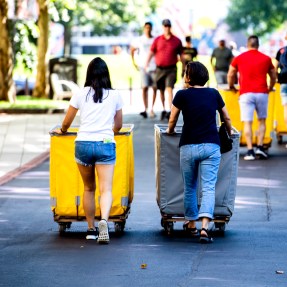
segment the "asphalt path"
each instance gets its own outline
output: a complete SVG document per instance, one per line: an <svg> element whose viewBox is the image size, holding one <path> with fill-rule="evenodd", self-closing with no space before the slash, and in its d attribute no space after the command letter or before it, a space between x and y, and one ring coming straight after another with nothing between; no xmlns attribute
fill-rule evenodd
<svg viewBox="0 0 287 287"><path fill-rule="evenodd" d="M59 236L58 225L53 220L50 204L49 189L49 160L0 187L0 286L10 287L15 286L28 287L57 286L124 287L148 286L171 287L175 286L230 287L247 286L256 287L287 286L287 231L286 226L287 204L287 150L274 141L269 151L270 159L250 162L243 161L242 156L245 149L242 149L238 170L237 193L234 213L226 228L224 235L215 233L215 240L213 244L201 245L194 239L189 238L182 230L182 223L176 222L172 236L165 235L160 223L161 216L156 201L154 147L154 125L159 119L141 119L138 115L124 117L126 123L134 123L135 193L124 234L120 236L116 235L111 223L111 243L105 246L85 240L86 223L73 223L70 231L64 236Z"/></svg>

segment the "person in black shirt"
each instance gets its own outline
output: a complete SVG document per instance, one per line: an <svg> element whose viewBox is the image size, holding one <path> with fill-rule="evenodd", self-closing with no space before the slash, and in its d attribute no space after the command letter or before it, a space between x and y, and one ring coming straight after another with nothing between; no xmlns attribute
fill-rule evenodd
<svg viewBox="0 0 287 287"><path fill-rule="evenodd" d="M183 48L182 55L181 54L182 68L182 78L184 75L185 68L188 62L193 61L195 60L198 54L197 48L193 47L192 42L191 36L186 36L185 38L186 44Z"/></svg>
<svg viewBox="0 0 287 287"><path fill-rule="evenodd" d="M186 67L184 78L188 88L178 91L174 98L167 130L167 134L173 134L180 112L182 112L183 118L183 127L179 145L180 149L180 166L182 173L184 184L184 197L185 219L184 228L189 231L192 236L198 236L199 232L196 228L196 220L201 219L202 223L202 227L200 233L200 243L211 243L213 240L210 235L208 229L209 223L213 218L215 199L215 186L221 157L220 148L220 143L216 121L216 111L220 113L222 119L226 125L227 131L231 136L232 132L231 121L223 100L217 89L203 87L209 79L208 71L204 65L199 62L189 62ZM198 211L197 188L197 180L200 168L200 178L202 197L201 205Z"/></svg>

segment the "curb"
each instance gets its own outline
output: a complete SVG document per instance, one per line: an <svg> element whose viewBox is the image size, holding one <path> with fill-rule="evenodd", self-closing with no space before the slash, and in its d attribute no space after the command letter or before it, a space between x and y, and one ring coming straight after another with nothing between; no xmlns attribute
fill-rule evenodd
<svg viewBox="0 0 287 287"><path fill-rule="evenodd" d="M50 154L50 150L49 149L45 152L44 152L25 164L9 172L0 178L0 186L10 181L18 176L24 172L25 172L39 165L49 158Z"/></svg>

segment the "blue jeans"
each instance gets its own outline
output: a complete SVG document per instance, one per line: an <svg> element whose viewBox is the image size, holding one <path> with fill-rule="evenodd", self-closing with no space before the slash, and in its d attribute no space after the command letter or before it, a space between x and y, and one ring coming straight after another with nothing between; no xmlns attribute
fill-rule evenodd
<svg viewBox="0 0 287 287"><path fill-rule="evenodd" d="M205 143L201 144L193 144L181 146L180 151L180 163L184 184L184 198L185 220L196 220L203 217L213 219L215 200L215 186L221 158L220 147L219 145L211 143ZM200 178L202 197L200 208L198 211L197 185L199 170L200 172Z"/></svg>
<svg viewBox="0 0 287 287"><path fill-rule="evenodd" d="M75 158L76 162L82 165L87 166L93 166L96 164L115 164L116 156L116 148L115 143L105 143L102 141L76 141L75 144Z"/></svg>

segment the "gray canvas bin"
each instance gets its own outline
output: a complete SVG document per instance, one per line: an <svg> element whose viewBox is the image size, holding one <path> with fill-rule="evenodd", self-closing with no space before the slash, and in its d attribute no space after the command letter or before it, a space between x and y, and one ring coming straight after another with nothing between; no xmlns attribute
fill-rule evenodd
<svg viewBox="0 0 287 287"><path fill-rule="evenodd" d="M182 126L176 126L176 134L172 135L166 134L167 125L155 125L155 142L156 186L156 200L162 215L180 217L184 217L183 190L183 182L180 170L180 164L179 159L180 155L179 150L179 141L181 134ZM234 206L236 191L239 154L239 146L240 134L234 129L234 134L232 135L233 143L233 149L229 152L222 154L220 166L218 174L218 179L216 185L216 193L214 217L231 217L234 210ZM197 193L199 206L201 201L200 184L198 184Z"/></svg>

